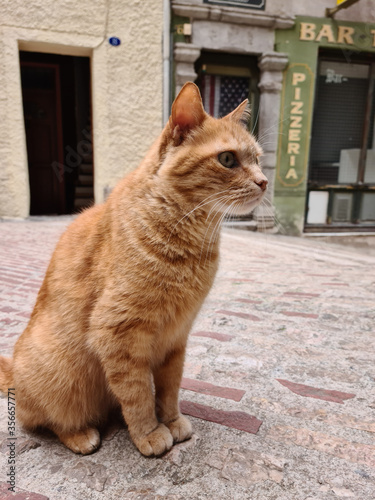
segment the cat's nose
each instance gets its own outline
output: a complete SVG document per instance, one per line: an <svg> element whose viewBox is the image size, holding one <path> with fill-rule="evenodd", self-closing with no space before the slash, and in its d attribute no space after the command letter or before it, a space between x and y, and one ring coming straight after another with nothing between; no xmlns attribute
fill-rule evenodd
<svg viewBox="0 0 375 500"><path fill-rule="evenodd" d="M267 187L268 183L268 180L266 178L263 178L255 180L255 183L260 187L262 191L265 191Z"/></svg>

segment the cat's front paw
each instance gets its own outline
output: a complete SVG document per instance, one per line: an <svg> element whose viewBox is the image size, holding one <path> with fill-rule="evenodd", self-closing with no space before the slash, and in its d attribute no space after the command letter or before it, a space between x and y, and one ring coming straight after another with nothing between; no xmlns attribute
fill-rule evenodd
<svg viewBox="0 0 375 500"><path fill-rule="evenodd" d="M146 436L140 438L132 436L134 442L138 449L143 455L147 456L151 456L153 455L158 456L171 449L173 445L173 438L171 433L167 427L163 424L159 424L157 428Z"/></svg>
<svg viewBox="0 0 375 500"><path fill-rule="evenodd" d="M186 440L191 437L193 431L191 422L184 416L180 415L177 419L170 422L166 424L170 431L173 437L174 442L181 442Z"/></svg>

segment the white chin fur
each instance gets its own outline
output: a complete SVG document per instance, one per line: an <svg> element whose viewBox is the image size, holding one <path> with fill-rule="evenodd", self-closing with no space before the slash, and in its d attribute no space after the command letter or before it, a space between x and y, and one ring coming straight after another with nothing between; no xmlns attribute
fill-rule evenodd
<svg viewBox="0 0 375 500"><path fill-rule="evenodd" d="M235 205L229 210L228 215L244 215L248 214L258 206L261 202L263 198L263 195L260 195L259 197L254 200L248 201L243 203L239 203ZM220 207L220 211L223 213L224 212L229 208L227 207Z"/></svg>

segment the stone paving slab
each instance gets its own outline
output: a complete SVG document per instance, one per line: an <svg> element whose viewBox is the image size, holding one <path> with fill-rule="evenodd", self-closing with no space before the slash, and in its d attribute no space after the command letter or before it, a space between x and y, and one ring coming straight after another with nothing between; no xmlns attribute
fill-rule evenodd
<svg viewBox="0 0 375 500"><path fill-rule="evenodd" d="M6 398L0 399L0 499L100 499L174 499L328 500L344 498L371 500L375 498L375 356L374 328L375 312L375 257L353 250L307 239L225 230L222 239L221 265L215 284L202 309L190 335L181 394L183 412L197 415L191 418L195 432L192 439L175 447L162 458L145 458L135 449L121 420L116 418L104 432L102 447L94 454L83 458L69 451L49 432L30 433L16 426L16 494L7 491L9 447ZM11 355L14 343L26 325L47 265L57 239L69 222L67 218L0 222L0 354ZM235 427L232 415L242 415L244 421L257 424L249 430Z"/></svg>

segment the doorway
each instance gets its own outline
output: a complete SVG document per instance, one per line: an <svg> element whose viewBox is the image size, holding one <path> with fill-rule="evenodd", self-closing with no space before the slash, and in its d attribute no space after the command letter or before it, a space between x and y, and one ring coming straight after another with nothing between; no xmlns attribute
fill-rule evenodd
<svg viewBox="0 0 375 500"><path fill-rule="evenodd" d="M20 51L20 57L22 90L30 189L30 215L71 214L93 204L93 157L92 152L90 58L84 57L64 56Z"/></svg>

